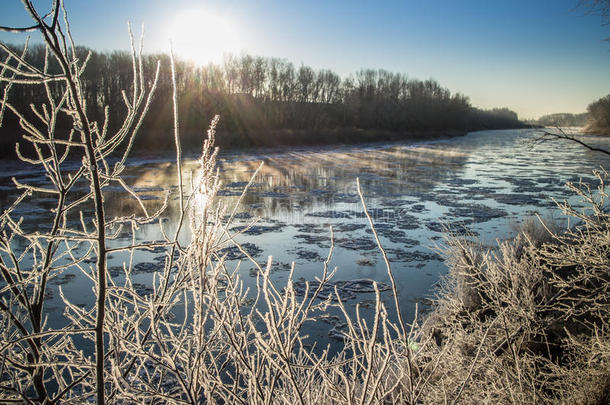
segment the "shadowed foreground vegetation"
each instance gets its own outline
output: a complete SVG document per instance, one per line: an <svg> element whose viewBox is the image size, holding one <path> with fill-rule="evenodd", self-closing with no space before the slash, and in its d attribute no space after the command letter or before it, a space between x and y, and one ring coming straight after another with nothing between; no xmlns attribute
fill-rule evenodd
<svg viewBox="0 0 610 405"><path fill-rule="evenodd" d="M350 143L435 137L462 134L469 130L523 127L515 113L507 109L480 110L471 106L467 97L461 94L453 94L433 80L422 81L383 70L362 70L344 79L328 69L316 71L305 65L298 67L283 59L244 55L226 57L222 65L197 66L187 61L176 61L176 82L184 145L198 151L203 141L200 132L216 114L221 114L218 142L222 148L303 144ZM122 94L123 90L130 92L134 85L132 73L133 67L130 53L120 51L101 53L82 47L76 47L76 58L88 62L79 76L84 104L91 119L100 122L104 120L105 106L109 107L108 126L111 130L120 127L126 108ZM161 70L157 82L156 95L142 124L143 131L136 141L136 149L163 151L172 146L172 138L167 136L173 125L171 72L168 54L142 56L144 83L153 82L156 62L161 60ZM15 83L11 90L13 105L29 119L35 118L28 104L44 102L46 96L42 86ZM18 118L9 112L5 116L0 143L2 154L13 153L13 144L21 138ZM33 66L43 69L45 51L42 45L32 45L24 58ZM61 70L59 66L51 59L47 71L53 75ZM59 120L57 128L70 129L70 120ZM10 51L20 55L24 47L10 46ZM2 50L0 57L6 59L8 51ZM16 66L13 58L8 63Z"/></svg>
<svg viewBox="0 0 610 405"><path fill-rule="evenodd" d="M20 115L21 128L36 157L21 159L41 172L41 176L29 178L33 183L14 183L23 193L0 215L0 402L54 404L111 403L146 404L411 404L608 403L610 392L610 240L605 171L597 173L599 184L592 190L585 184L569 185L583 200L585 209L563 204L559 207L578 222L568 229L560 231L528 227L517 237L494 248L481 247L474 240L452 235L447 242L449 274L429 315L410 324L403 319L391 266L379 240L358 183L362 206L386 264L392 296L384 303L377 282L372 285L376 297L370 317L346 307L338 292L324 300L319 295L334 273L329 267L333 245L316 281L306 285L304 295L295 291L292 268L286 284L277 285L272 281L273 261L258 264L236 241L230 224L238 208L224 205L215 197L221 186L216 163L215 118L203 146L199 168L188 185L183 183L181 144L177 109L173 111L176 164L175 183L164 190L165 202L156 212L147 209L142 196L123 172L142 118L150 105L157 82L144 80L142 55L133 51L133 86L125 95L127 109L117 130L88 116L86 87L79 76L85 65L71 52L69 27L60 25L61 0L55 0L53 12L44 22L29 1L25 3L37 29L46 34L49 56L60 66L57 75L35 68L13 53L0 75L3 90L21 84L42 86L46 99L32 100L35 119ZM61 289L63 324L46 322L53 308L44 306L50 282L68 274L78 275L93 294L93 303L76 306ZM328 348L311 346L302 326L321 320L332 308L338 310L347 326L342 350L332 356ZM135 255L152 250L166 253L147 290L138 289L134 275ZM47 227L27 227L17 208L23 203L42 196L54 202ZM245 292L236 268L227 262L226 246L236 247L256 269L256 292ZM106 214L111 194L127 192L136 202L132 213L110 219ZM164 239L140 243L134 234L143 226L159 226ZM171 231L163 219L170 197L179 201L179 219ZM111 272L106 261L111 254L128 257L121 269ZM59 121L72 124L67 138L56 137ZM5 97L0 107L16 115L21 111ZM186 244L178 236L188 226L193 238ZM170 97L177 108L176 86ZM81 159L67 161L72 154Z"/></svg>

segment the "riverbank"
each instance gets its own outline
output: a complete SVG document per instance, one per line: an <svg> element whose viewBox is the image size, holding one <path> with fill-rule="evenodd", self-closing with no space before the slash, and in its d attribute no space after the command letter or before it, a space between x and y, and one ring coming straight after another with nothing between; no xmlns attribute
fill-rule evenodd
<svg viewBox="0 0 610 405"><path fill-rule="evenodd" d="M401 130L367 129L350 127L314 130L298 129L254 130L243 132L221 130L217 131L216 145L223 151L228 151L249 148L285 148L301 146L307 146L354 145L384 142L417 141L432 141L463 136L470 132L488 129L489 128L457 129L443 129ZM174 140L170 130L150 129L141 129L135 141L133 152L137 155L157 154L165 153L174 149ZM195 130L183 129L181 135L181 143L184 150L200 151L201 149L207 128L202 128ZM7 159L16 159L15 144L8 145L5 138L4 145L0 151L0 158ZM20 145L20 152L28 156L34 152L27 149L28 144ZM491 128L494 129L521 129L531 127L526 125L507 128Z"/></svg>
<svg viewBox="0 0 610 405"><path fill-rule="evenodd" d="M248 147L285 147L294 146L335 145L347 144L352 145L379 142L414 141L446 139L467 134L466 130L430 130L392 131L376 129L348 128L338 128L336 129L322 129L317 131L288 129L257 131L251 131L244 133L221 131L217 133L217 145L223 150ZM192 136L186 135L185 140L196 139Z"/></svg>
<svg viewBox="0 0 610 405"><path fill-rule="evenodd" d="M394 131L379 129L347 128L334 128L332 129L308 130L286 129L241 132L218 130L216 137L216 145L224 152L241 149L252 148L285 148L307 146L356 145L382 142L421 141L432 141L463 136L471 132L486 129L482 128L471 130L458 129L420 130L406 130ZM156 153L173 149L173 139L163 131L147 131L141 133L133 150L138 154ZM205 129L195 131L182 131L182 145L185 150L200 150L204 139ZM525 125L515 128L497 128L500 129L514 129L529 128Z"/></svg>

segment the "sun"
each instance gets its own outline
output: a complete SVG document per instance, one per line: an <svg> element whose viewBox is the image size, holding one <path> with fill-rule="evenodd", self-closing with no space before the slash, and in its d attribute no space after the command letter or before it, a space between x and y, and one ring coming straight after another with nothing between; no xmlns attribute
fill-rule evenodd
<svg viewBox="0 0 610 405"><path fill-rule="evenodd" d="M220 64L224 55L230 53L237 54L240 50L240 45L238 28L234 22L227 17L197 8L196 10L185 10L177 14L169 25L168 37L171 38L174 52L178 56L192 61L197 64L204 65L211 62Z"/></svg>

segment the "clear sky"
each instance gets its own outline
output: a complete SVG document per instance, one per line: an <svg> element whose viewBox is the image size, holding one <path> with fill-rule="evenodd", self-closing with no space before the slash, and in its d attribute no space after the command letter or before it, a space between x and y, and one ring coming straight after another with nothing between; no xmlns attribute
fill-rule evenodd
<svg viewBox="0 0 610 405"><path fill-rule="evenodd" d="M168 51L171 37L179 54L196 58L185 49L198 49L198 59L218 59L223 47L237 54L242 51L256 55L286 58L298 65L303 63L316 69L329 68L344 77L363 68L378 68L405 73L414 78L423 79L433 78L452 91L468 95L473 105L484 108L507 107L516 111L521 118L536 118L544 114L559 112L584 112L589 103L610 93L610 43L603 40L610 36L610 26L603 27L600 16L587 15L585 8L577 8L578 0L404 0L400 1L316 0L299 1L287 0L66 0L74 37L77 43L99 50L127 49L129 45L126 26L129 20L138 30L141 24L145 25L145 51ZM29 20L19 0L1 0L0 25L28 24ZM1 34L0 39L14 43L23 42L17 35ZM42 9L50 9L50 0L33 0Z"/></svg>

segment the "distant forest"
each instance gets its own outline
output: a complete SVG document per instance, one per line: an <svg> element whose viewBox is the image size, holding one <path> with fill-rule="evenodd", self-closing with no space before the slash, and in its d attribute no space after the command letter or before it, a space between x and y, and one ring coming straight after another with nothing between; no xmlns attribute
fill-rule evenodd
<svg viewBox="0 0 610 405"><path fill-rule="evenodd" d="M560 113L545 115L536 120L527 122L532 125L536 125L554 127L583 127L585 133L606 135L610 135L610 94L609 94L589 104L587 108L587 112L578 114L566 113Z"/></svg>
<svg viewBox="0 0 610 405"><path fill-rule="evenodd" d="M589 118L589 114L587 113L574 114L570 113L556 113L542 116L537 120L533 121L534 124L545 126L556 127L583 127L587 125Z"/></svg>
<svg viewBox="0 0 610 405"><path fill-rule="evenodd" d="M384 70L362 70L344 79L330 70L316 70L304 65L297 67L285 59L257 57L246 55L228 56L221 65L197 66L190 62L178 60L176 66L181 129L187 146L199 145L213 115L221 115L218 140L221 147L271 146L283 144L312 144L338 142L347 143L456 134L471 130L522 127L516 113L505 108L482 110L472 107L467 97L458 93L453 94L433 80L422 81ZM105 106L109 106L109 127L116 127L121 123L125 107L121 90L129 90L133 85L131 53L118 51L101 53L79 46L77 53L81 59L91 52L90 58L82 74L83 92L89 114L102 125ZM161 61L161 73L154 100L138 138L139 148L162 150L172 144L172 138L165 135L172 126L172 88L169 56L165 54L150 54L143 57L146 82L152 82L157 61ZM29 104L43 104L46 100L43 86L13 85L10 91L10 101L20 111L30 111ZM18 119L7 111L1 131L1 145L3 155L12 153L20 135ZM43 67L45 51L42 46L30 46L27 59L34 66ZM50 62L49 73L59 69Z"/></svg>

